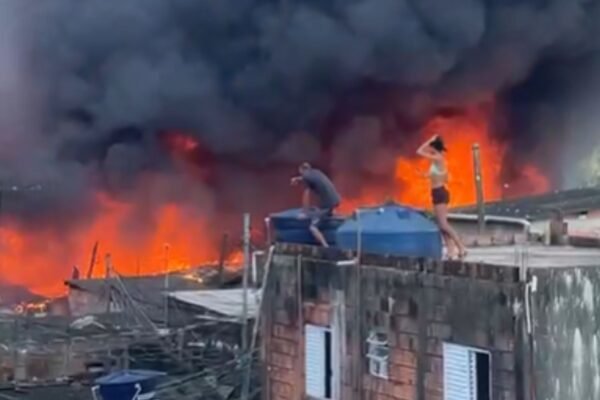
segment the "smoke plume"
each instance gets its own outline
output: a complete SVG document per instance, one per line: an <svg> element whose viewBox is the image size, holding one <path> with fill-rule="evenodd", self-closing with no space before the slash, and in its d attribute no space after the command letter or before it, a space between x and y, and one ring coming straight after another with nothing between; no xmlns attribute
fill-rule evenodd
<svg viewBox="0 0 600 400"><path fill-rule="evenodd" d="M157 203L175 201L201 208L208 215L232 216L244 209L260 213L289 204L290 195L274 188L285 186L296 162L309 159L338 176L344 194L353 194L364 180L385 182L393 168L394 155L406 150L406 144L429 117L483 103L494 103L499 115L495 124L497 137L510 144L510 164L526 159L547 166L560 186L564 163L555 162L566 139L571 137L573 106L589 98L597 72L600 26L599 2L587 0L300 0L126 0L58 0L29 2L5 0L0 3L0 178L6 182L43 183L44 190L7 203L5 213L16 215L25 223L59 225L83 223L95 207L93 195L99 191L139 203L141 217ZM198 146L191 151L196 166L192 174L174 160L166 144L172 131L196 137ZM581 150L572 140L573 151L567 153L578 157Z"/></svg>

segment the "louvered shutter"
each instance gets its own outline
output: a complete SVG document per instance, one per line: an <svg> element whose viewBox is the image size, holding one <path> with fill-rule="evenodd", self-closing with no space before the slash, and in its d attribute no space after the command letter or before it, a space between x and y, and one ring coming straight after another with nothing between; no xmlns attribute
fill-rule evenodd
<svg viewBox="0 0 600 400"><path fill-rule="evenodd" d="M326 378L325 363L325 331L319 327L311 325L305 325L305 379L306 395L318 398L325 398L326 392L326 387L325 382Z"/></svg>
<svg viewBox="0 0 600 400"><path fill-rule="evenodd" d="M476 358L474 353L466 347L444 343L443 352L444 386L444 400L476 400L476 394L477 392L475 374L475 367Z"/></svg>

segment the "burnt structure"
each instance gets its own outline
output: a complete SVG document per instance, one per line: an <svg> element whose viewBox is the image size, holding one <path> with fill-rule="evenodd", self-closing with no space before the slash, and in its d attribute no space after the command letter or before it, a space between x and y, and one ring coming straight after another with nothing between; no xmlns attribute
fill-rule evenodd
<svg viewBox="0 0 600 400"><path fill-rule="evenodd" d="M211 400L224 400L240 394L243 378L248 377L251 384L250 398L254 398L260 390L256 368L249 372L242 360L251 357L241 353L242 323L238 304L232 304L232 299L241 302L241 289L222 289L239 282L239 271L229 270L220 275L218 269L206 267L169 274L168 292L165 288L165 276L125 277L115 275L107 279L78 279L65 282L69 289L69 297L61 300L70 311L70 315L56 315L50 312L37 314L7 315L0 318L0 390L4 390L10 398L39 399L54 398L58 392L65 398L82 399L91 398L89 385L99 376L121 369L148 369L162 371L168 375L158 390L161 399L200 398ZM257 307L250 307L252 314L247 316L247 325L252 328ZM253 366L258 365L258 360L253 360ZM249 295L249 300L255 302L254 297ZM255 350L250 356L257 358Z"/></svg>
<svg viewBox="0 0 600 400"><path fill-rule="evenodd" d="M362 255L359 267L350 253L325 251L316 248L279 244L273 259L268 285L264 293L263 350L265 365L264 400L292 400L309 398L355 400L361 399L412 400L464 399L527 400L597 399L600 393L597 376L600 366L596 322L600 317L593 294L600 288L600 265L594 260L600 253L582 255L583 250L564 248L554 251L551 263L543 259L509 263L442 262L382 256ZM519 258L525 260L534 253L524 251Z"/></svg>

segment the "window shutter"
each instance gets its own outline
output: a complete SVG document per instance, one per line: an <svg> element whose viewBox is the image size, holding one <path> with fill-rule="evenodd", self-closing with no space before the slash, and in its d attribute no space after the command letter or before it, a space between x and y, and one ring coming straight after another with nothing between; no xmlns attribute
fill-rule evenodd
<svg viewBox="0 0 600 400"><path fill-rule="evenodd" d="M444 400L476 400L475 358L475 354L466 347L444 343L443 352L444 386Z"/></svg>
<svg viewBox="0 0 600 400"><path fill-rule="evenodd" d="M325 398L326 392L326 387L325 382L326 378L325 363L325 337L324 330L319 327L311 325L305 325L305 381L306 395L318 398Z"/></svg>

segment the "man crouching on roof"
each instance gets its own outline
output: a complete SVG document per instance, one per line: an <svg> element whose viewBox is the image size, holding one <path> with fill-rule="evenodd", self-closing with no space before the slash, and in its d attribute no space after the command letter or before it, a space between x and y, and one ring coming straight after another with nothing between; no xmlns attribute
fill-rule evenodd
<svg viewBox="0 0 600 400"><path fill-rule="evenodd" d="M317 226L321 220L325 219L333 215L333 211L340 204L340 197L332 181L320 170L312 167L309 163L305 162L299 166L299 176L292 178L291 182L293 186L301 182L305 185L302 202L304 215L300 216L311 218L310 231L318 242L325 247L329 247L327 241ZM310 196L311 192L317 197L318 203L318 207L315 211L310 209Z"/></svg>

